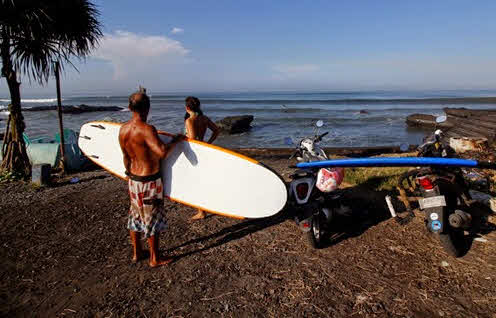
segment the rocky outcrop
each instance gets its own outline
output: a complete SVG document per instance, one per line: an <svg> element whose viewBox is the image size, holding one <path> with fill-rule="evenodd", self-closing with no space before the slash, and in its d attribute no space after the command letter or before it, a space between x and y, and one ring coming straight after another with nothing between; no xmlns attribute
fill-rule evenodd
<svg viewBox="0 0 496 318"><path fill-rule="evenodd" d="M452 124L448 122L446 122L437 124L436 122L436 116L425 114L414 114L407 116L406 121L406 122L408 126L419 127L431 128L436 127L436 123L437 127L444 128L451 128Z"/></svg>
<svg viewBox="0 0 496 318"><path fill-rule="evenodd" d="M124 109L122 107L114 106L91 106L83 104L79 105L66 105L62 106L62 112L66 114L79 114L87 112L119 111ZM24 108L23 111L47 111L58 110L56 105L51 106L40 106L29 108Z"/></svg>
<svg viewBox="0 0 496 318"><path fill-rule="evenodd" d="M251 129L251 123L254 118L252 115L243 115L241 116L232 116L226 117L221 120L216 122L217 126L220 128L221 132L231 134L236 134L248 131Z"/></svg>
<svg viewBox="0 0 496 318"><path fill-rule="evenodd" d="M443 109L447 116L447 121L436 125L435 116L423 114L413 114L408 116L406 121L409 126L423 127L432 129L435 127L443 129L445 136L449 138L453 137L457 138L466 137L477 138L481 137L485 138L491 143L496 141L496 109L488 110L482 110L459 108L445 108Z"/></svg>

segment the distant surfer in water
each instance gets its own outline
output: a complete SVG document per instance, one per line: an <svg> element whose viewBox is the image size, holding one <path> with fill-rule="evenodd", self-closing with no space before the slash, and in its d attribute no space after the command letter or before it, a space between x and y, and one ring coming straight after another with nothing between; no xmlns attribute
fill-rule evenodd
<svg viewBox="0 0 496 318"><path fill-rule="evenodd" d="M185 103L186 113L184 118L185 122L185 131L187 136L192 139L203 141L207 130L207 128L211 130L212 134L207 143L212 143L217 137L219 133L219 129L215 123L210 120L207 116L205 116L200 108L200 100L195 97L190 96L185 99ZM204 211L198 208L198 213L192 217L192 220L203 219L206 215Z"/></svg>
<svg viewBox="0 0 496 318"><path fill-rule="evenodd" d="M149 249L149 263L151 267L155 267L168 264L174 259L170 258L161 259L159 253L159 234L167 227L163 202L163 184L160 169L160 160L167 156L172 146L182 138L175 138L168 144L164 144L159 138L155 127L146 123L150 107L150 99L141 87L139 92L132 94L129 98L129 108L132 113L131 119L120 128L119 140L123 155L126 172L129 178L128 184L131 204L128 217L128 227L133 247L133 263L141 259L143 253L140 239L140 232L148 239Z"/></svg>

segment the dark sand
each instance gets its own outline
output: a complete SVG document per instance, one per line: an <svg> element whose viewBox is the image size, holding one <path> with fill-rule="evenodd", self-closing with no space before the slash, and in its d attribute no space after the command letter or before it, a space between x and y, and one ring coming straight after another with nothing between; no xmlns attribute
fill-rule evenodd
<svg viewBox="0 0 496 318"><path fill-rule="evenodd" d="M406 226L400 226L388 216L382 193L373 192L365 186L351 187L347 197L354 205L353 217L343 217L338 221L339 233L324 249L312 250L300 231L286 213L265 220L238 220L215 216L193 223L187 221L196 211L179 204L166 202L170 228L161 237L162 254L176 256L176 261L167 267L151 269L145 260L136 265L131 263L131 249L126 228L126 216L129 202L126 183L101 170L71 175L82 179L78 184L68 184L68 178L58 180L54 187L37 189L21 183L0 184L1 259L0 314L6 317L22 316L127 317L184 317L188 316L268 317L351 317L374 316L429 317L496 317L496 231L482 235L487 242L474 241L468 254L457 260L445 254L436 238L426 234L421 216ZM289 172L287 159L265 158L264 162L286 176Z"/></svg>

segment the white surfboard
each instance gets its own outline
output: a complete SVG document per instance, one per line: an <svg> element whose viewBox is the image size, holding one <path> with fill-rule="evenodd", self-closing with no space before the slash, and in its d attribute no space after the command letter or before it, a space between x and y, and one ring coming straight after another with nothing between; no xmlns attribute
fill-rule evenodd
<svg viewBox="0 0 496 318"><path fill-rule="evenodd" d="M196 140L189 139L180 142L172 149L167 158L162 161L161 168L164 184L164 194L172 200L213 213L238 218L258 218L271 216L280 211L286 203L287 197L287 191L284 183L279 176L257 161L253 159L220 147ZM123 156L118 139L119 131L121 124L108 122L88 122L81 127L79 138L79 147L87 157L100 166L122 179L127 179L123 162ZM165 142L169 142L173 135L168 133L159 131L160 138Z"/></svg>

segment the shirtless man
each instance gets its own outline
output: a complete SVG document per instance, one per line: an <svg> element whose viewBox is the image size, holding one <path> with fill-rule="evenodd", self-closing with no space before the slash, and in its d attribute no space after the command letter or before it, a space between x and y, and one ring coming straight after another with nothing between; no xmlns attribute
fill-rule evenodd
<svg viewBox="0 0 496 318"><path fill-rule="evenodd" d="M169 144L164 144L159 138L155 127L146 123L150 107L150 100L142 88L139 92L132 94L129 98L129 108L132 113L131 119L120 128L119 141L123 154L126 173L129 178L128 182L131 205L129 210L128 227L133 247L133 262L137 262L142 256L142 247L140 241L140 232L144 233L144 237L148 239L149 249L149 266L154 267L168 264L174 259L170 258L161 259L159 255L159 233L166 228L165 213L163 203L163 184L160 171L160 160L165 158L173 145L179 141L180 137L176 138Z"/></svg>

